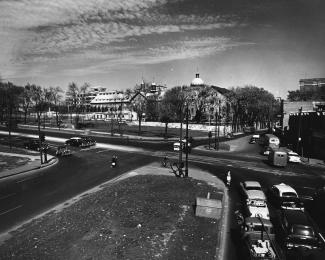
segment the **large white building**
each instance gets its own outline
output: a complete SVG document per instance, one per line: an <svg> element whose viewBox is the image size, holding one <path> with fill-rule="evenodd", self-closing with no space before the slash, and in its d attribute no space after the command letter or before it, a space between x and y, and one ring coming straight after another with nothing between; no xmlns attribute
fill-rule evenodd
<svg viewBox="0 0 325 260"><path fill-rule="evenodd" d="M91 111L93 111L93 115L95 119L114 119L129 120L133 118L134 116L130 107L130 103L131 95L127 94L122 91L103 91L98 93L97 93L96 97L92 99L90 103L91 107Z"/></svg>
<svg viewBox="0 0 325 260"><path fill-rule="evenodd" d="M166 89L166 86L157 85L156 83L147 84L147 85L142 82L137 90L131 92L125 91L117 91L119 90L111 91L102 91L98 92L96 96L90 101L91 110L95 119L110 119L133 120L137 120L137 114L133 110L132 105L136 97L140 94L145 97L145 99L154 101L158 102L161 101Z"/></svg>

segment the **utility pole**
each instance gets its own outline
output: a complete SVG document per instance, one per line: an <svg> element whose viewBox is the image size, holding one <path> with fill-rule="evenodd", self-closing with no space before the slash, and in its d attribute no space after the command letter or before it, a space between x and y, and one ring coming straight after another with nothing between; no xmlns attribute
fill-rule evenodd
<svg viewBox="0 0 325 260"><path fill-rule="evenodd" d="M183 166L182 157L183 148L182 137L183 139L182 134L183 120L182 116L183 112L182 114L182 109L181 107L180 116L180 137L179 144L180 142L179 155L179 165L180 169L184 168L181 166Z"/></svg>
<svg viewBox="0 0 325 260"><path fill-rule="evenodd" d="M214 149L217 149L217 123L218 113L216 110L215 117L215 124L214 139Z"/></svg>
<svg viewBox="0 0 325 260"><path fill-rule="evenodd" d="M220 125L219 119L220 115L220 100L218 100L218 110L216 112L216 116L215 114L216 119L215 134L215 149L218 150L219 150L219 137L220 133L219 129ZM216 132L217 130L217 134Z"/></svg>
<svg viewBox="0 0 325 260"><path fill-rule="evenodd" d="M297 147L297 151L298 153L301 147L301 120L302 110L302 106L299 110L298 126L298 132Z"/></svg>
<svg viewBox="0 0 325 260"><path fill-rule="evenodd" d="M185 169L185 177L188 177L188 155L189 151L188 142L189 137L188 136L188 116L189 118L188 101L186 104L186 147L185 145L186 152Z"/></svg>

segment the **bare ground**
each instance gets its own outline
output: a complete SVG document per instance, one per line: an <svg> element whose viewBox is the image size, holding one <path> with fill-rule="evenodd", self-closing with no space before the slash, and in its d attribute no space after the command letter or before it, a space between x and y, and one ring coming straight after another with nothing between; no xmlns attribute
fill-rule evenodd
<svg viewBox="0 0 325 260"><path fill-rule="evenodd" d="M207 192L211 192L211 198L221 198L217 189L204 183L190 178L184 179L168 176L161 176L145 175L132 177L105 187L101 190L86 196L77 202L59 212L52 212L27 224L12 233L12 237L0 244L0 259L214 259L216 251L217 220L205 218L195 217L195 197L206 197Z"/></svg>

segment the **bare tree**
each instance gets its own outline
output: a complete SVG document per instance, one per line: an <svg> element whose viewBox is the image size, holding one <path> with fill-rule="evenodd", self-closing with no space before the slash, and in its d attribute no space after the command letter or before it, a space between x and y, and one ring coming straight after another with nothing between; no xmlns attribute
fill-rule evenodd
<svg viewBox="0 0 325 260"><path fill-rule="evenodd" d="M87 111L88 107L87 109L87 102L86 95L90 86L90 84L88 83L84 83L80 88L78 93L79 99L80 111L84 112Z"/></svg>
<svg viewBox="0 0 325 260"><path fill-rule="evenodd" d="M23 91L23 88L21 87L16 86L10 82L6 83L4 83L0 82L2 99L1 100L1 105L4 115L3 115L6 120L7 127L8 127L9 140L10 150L12 146L11 143L11 132L13 128L16 124L16 120L14 120L13 115L17 115L21 99L21 95Z"/></svg>
<svg viewBox="0 0 325 260"><path fill-rule="evenodd" d="M60 127L58 113L59 108L59 104L62 98L61 92L62 94L63 92L63 90L58 86L56 87L50 87L51 99L53 103L54 108L56 116L56 124L59 128Z"/></svg>
<svg viewBox="0 0 325 260"><path fill-rule="evenodd" d="M78 96L80 91L76 83L73 82L68 85L68 89L66 92L66 101L68 105L70 112L72 112L72 111L76 113L75 124L77 125L79 121L79 111L78 100Z"/></svg>
<svg viewBox="0 0 325 260"><path fill-rule="evenodd" d="M27 115L30 109L31 109L32 103L32 96L31 85L28 83L24 88L24 90L22 94L22 108L24 112L24 122L26 125L27 121Z"/></svg>
<svg viewBox="0 0 325 260"><path fill-rule="evenodd" d="M75 121L75 125L77 126L79 122L79 117L80 113L85 111L86 109L87 100L86 98L86 94L90 85L88 83L84 83L80 88L76 85L77 84L73 82L68 85L68 89L66 93L66 101L68 104L76 114Z"/></svg>
<svg viewBox="0 0 325 260"><path fill-rule="evenodd" d="M141 135L141 123L143 119L144 114L146 110L146 99L145 94L140 91L137 91L135 95L133 96L131 100L132 106L132 110L137 114L139 125L138 131L138 135Z"/></svg>

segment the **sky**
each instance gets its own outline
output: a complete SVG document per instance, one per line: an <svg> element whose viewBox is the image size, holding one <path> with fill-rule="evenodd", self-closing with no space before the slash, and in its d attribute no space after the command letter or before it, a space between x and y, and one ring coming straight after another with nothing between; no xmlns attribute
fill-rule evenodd
<svg viewBox="0 0 325 260"><path fill-rule="evenodd" d="M227 88L250 85L266 89L276 97L286 98L288 91L299 89L299 79L325 77L325 1L321 0L54 0L0 0L0 76L3 82L10 81L17 85L35 84L43 87L58 86L66 90L69 83L74 82L80 86L87 82L92 86L101 86L111 90L121 90L132 88L142 80L172 87L180 85L188 85L198 72L206 84Z"/></svg>

